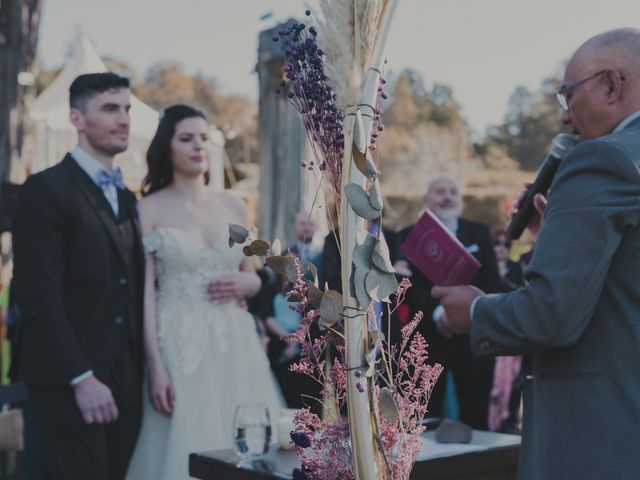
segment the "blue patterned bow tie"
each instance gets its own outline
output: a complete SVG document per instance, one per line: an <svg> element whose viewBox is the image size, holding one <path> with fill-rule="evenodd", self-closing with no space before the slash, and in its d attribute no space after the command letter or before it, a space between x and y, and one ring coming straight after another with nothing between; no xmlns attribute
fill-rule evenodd
<svg viewBox="0 0 640 480"><path fill-rule="evenodd" d="M125 187L123 180L122 172L119 166L114 169L110 171L104 169L100 170L98 174L98 183L102 190L107 190L110 185L112 185L118 189L124 189Z"/></svg>

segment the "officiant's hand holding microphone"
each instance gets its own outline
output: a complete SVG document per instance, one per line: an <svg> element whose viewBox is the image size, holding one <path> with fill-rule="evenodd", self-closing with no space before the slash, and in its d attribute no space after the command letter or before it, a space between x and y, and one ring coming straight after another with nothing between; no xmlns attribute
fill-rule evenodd
<svg viewBox="0 0 640 480"><path fill-rule="evenodd" d="M531 236L535 240L542 226L543 216L547 205L546 194L562 159L575 143L575 138L568 134L560 133L553 140L550 152L541 165L535 180L532 184L525 184L525 190L518 195L506 232L511 239L518 239L526 227ZM443 319L445 327L457 333L468 333L471 328L472 305L476 298L485 295L479 288L468 285L445 287L435 286L431 291L431 295L438 300L445 310L446 314Z"/></svg>

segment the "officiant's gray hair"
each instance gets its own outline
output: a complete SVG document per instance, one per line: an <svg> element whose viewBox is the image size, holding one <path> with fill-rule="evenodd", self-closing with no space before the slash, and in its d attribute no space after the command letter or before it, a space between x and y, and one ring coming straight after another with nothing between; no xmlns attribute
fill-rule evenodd
<svg viewBox="0 0 640 480"><path fill-rule="evenodd" d="M427 183L425 192L428 193L436 182L442 180L448 180L454 183L457 187L460 194L462 194L464 187L463 183L458 179L448 174L442 173L438 173L431 177Z"/></svg>

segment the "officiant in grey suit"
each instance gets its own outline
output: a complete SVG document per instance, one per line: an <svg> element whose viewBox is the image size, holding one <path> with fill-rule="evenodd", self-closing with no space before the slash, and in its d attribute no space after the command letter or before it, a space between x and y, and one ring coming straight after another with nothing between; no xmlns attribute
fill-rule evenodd
<svg viewBox="0 0 640 480"><path fill-rule="evenodd" d="M545 213L533 258L525 273L529 285L507 294L485 295L471 286L432 289L445 307L450 328L459 331L469 331L472 350L479 355L532 354L532 369L525 384L523 439L519 471L521 479L560 479L567 480L636 479L640 473L638 446L640 439L640 330L640 29L616 29L591 38L576 51L567 65L562 88L556 94L564 111L560 119L576 133L579 142L564 158L549 191L546 209L543 196L537 195L537 208ZM536 230L541 219L537 216L529 226Z"/></svg>

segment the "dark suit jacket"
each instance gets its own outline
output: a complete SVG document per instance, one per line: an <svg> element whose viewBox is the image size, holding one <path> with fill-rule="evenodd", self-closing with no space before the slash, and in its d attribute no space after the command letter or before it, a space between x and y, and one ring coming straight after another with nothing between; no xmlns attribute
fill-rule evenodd
<svg viewBox="0 0 640 480"><path fill-rule="evenodd" d="M640 471L638 444L640 437L640 242L640 121L636 120L621 131L580 143L570 151L561 163L550 190L543 226L538 237L533 258L525 272L528 285L511 293L484 297L475 304L470 341L475 352L487 354L532 354L532 379L525 382L523 440L520 461L520 479L563 479L567 480L636 479Z"/></svg>
<svg viewBox="0 0 640 480"><path fill-rule="evenodd" d="M503 291L509 291L514 290L524 285L524 279L522 270L522 266L517 262L507 259L506 262L507 271L506 275L502 277L503 287L504 287Z"/></svg>
<svg viewBox="0 0 640 480"><path fill-rule="evenodd" d="M144 257L139 229L134 227L133 265L125 259L119 232L113 212L103 193L68 154L61 163L29 178L25 184L13 224L14 259L13 300L20 314L12 370L14 376L38 388L47 389L68 385L73 378L90 369L102 381L110 385L109 372L121 352L122 328L127 328L137 361L135 368L140 368L142 359L142 304ZM135 219L135 197L129 190L119 191L119 209Z"/></svg>

